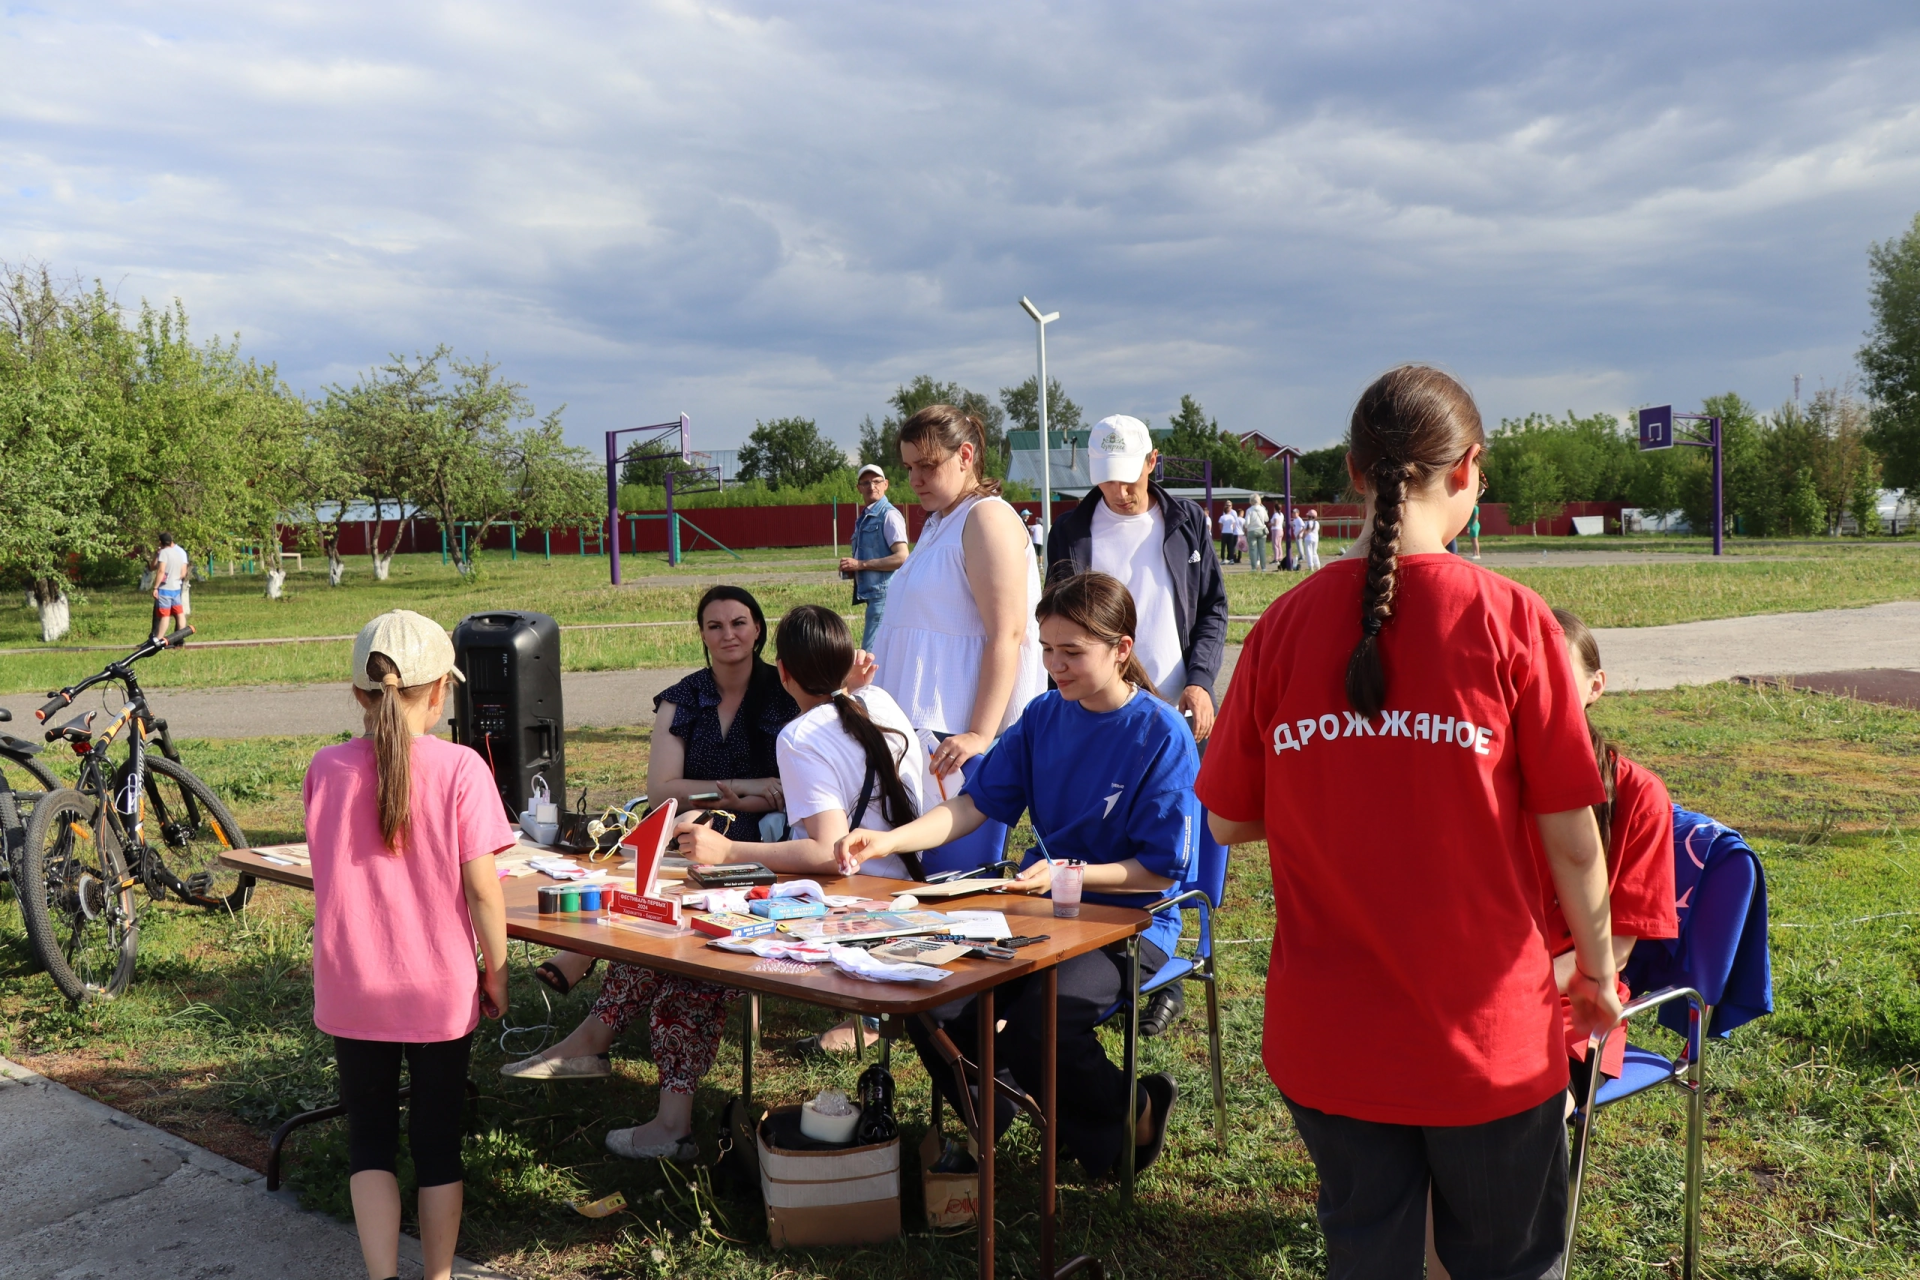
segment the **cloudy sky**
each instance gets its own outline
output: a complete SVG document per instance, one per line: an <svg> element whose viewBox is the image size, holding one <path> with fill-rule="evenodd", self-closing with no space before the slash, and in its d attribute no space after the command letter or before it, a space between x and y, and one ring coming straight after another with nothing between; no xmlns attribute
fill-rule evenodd
<svg viewBox="0 0 1920 1280"><path fill-rule="evenodd" d="M699 446L737 446L756 419L802 413L844 442L897 384L923 371L991 392L1032 373L1033 326L1016 307L1023 292L1050 311L1049 368L1088 411L1161 418L1191 392L1225 425L1312 447L1337 438L1354 395L1379 368L1410 358L1441 362L1469 381L1490 417L1697 399L1731 387L1764 405L1848 375L1866 323L1866 245L1902 232L1920 208L1920 8L1912 4L1390 2L1170 4L357 3L0 3L0 258L103 279L125 303L179 296L202 334L231 333L310 394L395 352L449 345L495 358L547 408L565 401L573 438L689 413Z"/></svg>

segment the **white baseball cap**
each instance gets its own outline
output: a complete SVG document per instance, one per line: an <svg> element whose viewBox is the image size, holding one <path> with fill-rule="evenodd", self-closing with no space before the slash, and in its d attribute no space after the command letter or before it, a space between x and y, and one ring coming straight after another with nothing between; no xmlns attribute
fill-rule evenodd
<svg viewBox="0 0 1920 1280"><path fill-rule="evenodd" d="M869 463L862 466L856 474L856 482L870 473L882 479L886 478L884 470L877 464Z"/></svg>
<svg viewBox="0 0 1920 1280"><path fill-rule="evenodd" d="M1091 432L1088 449L1090 479L1096 484L1111 481L1133 483L1140 480L1146 458L1155 449L1148 428L1140 419L1124 415L1112 415L1097 422Z"/></svg>
<svg viewBox="0 0 1920 1280"><path fill-rule="evenodd" d="M394 610L377 617L364 626L356 638L353 651L353 684L371 693L381 686L367 675L367 661L372 654L379 653L389 658L396 666L400 685L406 688L430 683L449 673L462 682L465 678L455 665L455 652L446 630L433 620L411 610Z"/></svg>

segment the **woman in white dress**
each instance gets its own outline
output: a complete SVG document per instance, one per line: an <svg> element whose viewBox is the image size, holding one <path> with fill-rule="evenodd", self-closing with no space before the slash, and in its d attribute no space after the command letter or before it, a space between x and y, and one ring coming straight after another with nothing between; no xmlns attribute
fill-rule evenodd
<svg viewBox="0 0 1920 1280"><path fill-rule="evenodd" d="M950 405L932 405L911 416L899 431L899 451L914 493L930 516L912 553L890 582L887 614L874 641L875 681L895 698L914 726L937 739L930 756L933 773L944 780L991 744L1046 687L1034 614L1042 590L1029 536L1017 512L999 496L999 482L984 476L985 438L980 418Z"/></svg>
<svg viewBox="0 0 1920 1280"><path fill-rule="evenodd" d="M1316 509L1309 509L1305 514L1305 520L1303 532L1303 547L1305 555L1307 572L1314 572L1321 568L1321 561L1319 552L1320 534L1320 522Z"/></svg>

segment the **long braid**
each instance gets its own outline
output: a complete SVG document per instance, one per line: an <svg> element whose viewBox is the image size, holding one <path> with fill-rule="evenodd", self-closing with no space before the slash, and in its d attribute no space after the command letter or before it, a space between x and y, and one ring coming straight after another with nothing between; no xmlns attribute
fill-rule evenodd
<svg viewBox="0 0 1920 1280"><path fill-rule="evenodd" d="M1365 578L1361 598L1361 638L1350 655L1346 678L1347 697L1354 710L1369 718L1380 714L1386 699L1386 677L1377 638L1394 613L1397 561L1406 487L1418 475L1418 468L1383 457L1370 468L1369 476L1375 497Z"/></svg>

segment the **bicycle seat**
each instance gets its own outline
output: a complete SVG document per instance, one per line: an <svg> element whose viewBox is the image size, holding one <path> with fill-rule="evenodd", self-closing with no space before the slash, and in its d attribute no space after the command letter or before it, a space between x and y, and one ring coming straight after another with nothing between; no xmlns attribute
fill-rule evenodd
<svg viewBox="0 0 1920 1280"><path fill-rule="evenodd" d="M0 751L17 756L31 756L39 753L44 749L41 745L0 732Z"/></svg>
<svg viewBox="0 0 1920 1280"><path fill-rule="evenodd" d="M6 708L0 706L0 722L7 722L11 720L11 712Z"/></svg>
<svg viewBox="0 0 1920 1280"><path fill-rule="evenodd" d="M97 713L90 711L65 725L47 730L46 737L48 741L63 740L76 745L84 745L91 742L91 723Z"/></svg>

